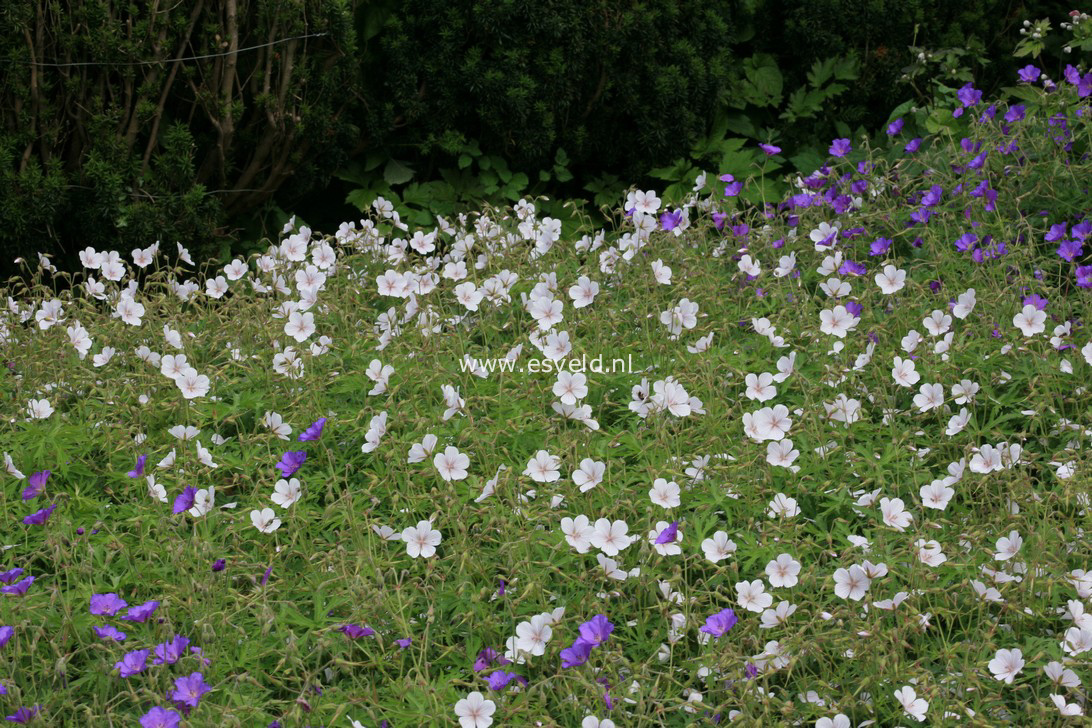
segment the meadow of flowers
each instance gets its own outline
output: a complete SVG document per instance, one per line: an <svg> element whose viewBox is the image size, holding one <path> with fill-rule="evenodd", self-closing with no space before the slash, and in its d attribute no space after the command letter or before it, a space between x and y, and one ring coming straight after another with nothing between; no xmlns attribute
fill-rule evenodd
<svg viewBox="0 0 1092 728"><path fill-rule="evenodd" d="M793 196L756 207L739 201L751 179L702 174L688 197L668 205L654 190L632 190L608 229L567 230L526 201L412 230L382 198L369 216L325 236L291 222L265 254L212 267L191 259L183 244L81 254L83 271L61 272L42 256L7 286L0 327L4 411L0 613L0 712L9 722L58 726L560 726L803 725L817 728L938 724L1046 726L1085 719L1092 647L1092 555L1088 541L1092 380L1092 206L1088 203L1091 75L1071 66L1055 83L1029 65L1011 101L991 103L968 83L936 132L913 138L895 118L883 146L836 138L823 168L796 183ZM532 356L562 362L631 356L635 371L530 372L520 365ZM482 360L513 359L513 371L486 371Z"/></svg>

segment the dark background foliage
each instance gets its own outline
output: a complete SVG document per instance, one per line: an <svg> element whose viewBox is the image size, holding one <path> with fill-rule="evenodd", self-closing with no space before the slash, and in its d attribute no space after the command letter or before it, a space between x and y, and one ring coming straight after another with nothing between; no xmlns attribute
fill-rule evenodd
<svg viewBox="0 0 1092 728"><path fill-rule="evenodd" d="M357 214L345 197L364 207L378 193L451 211L461 199L538 193L608 199L627 183L650 183L650 171L686 156L713 172L739 146L725 135L773 141L798 153L797 162L823 155L831 137L878 129L895 106L922 93L899 79L913 59L909 46L961 49L985 90L1010 82L1017 64L1011 54L1024 18L1062 18L1069 7L1057 2L910 0L759 0L644 2L613 0L411 0L197 0L191 3L38 0L0 5L0 274L10 272L12 258L46 251L67 268L85 245L123 252L162 240L169 250L178 239L202 257L244 250L263 234L274 234L290 211L323 230Z"/></svg>

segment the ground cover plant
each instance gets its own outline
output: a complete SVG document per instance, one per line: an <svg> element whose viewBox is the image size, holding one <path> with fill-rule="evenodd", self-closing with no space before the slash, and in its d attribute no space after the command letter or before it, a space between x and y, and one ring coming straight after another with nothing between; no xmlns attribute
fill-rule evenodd
<svg viewBox="0 0 1092 728"><path fill-rule="evenodd" d="M44 257L25 262L30 283L11 282L0 324L5 409L0 627L0 712L13 724L125 726L512 725L564 726L1058 724L1084 715L1092 644L1092 569L1088 543L1092 269L1088 194L1091 75L1071 66L1054 81L1029 64L1013 84L1018 101L990 103L968 82L931 136L910 138L894 118L882 147L835 138L825 164L787 198L756 206L739 200L750 179L709 172L679 201L633 189L610 228L568 236L530 200L413 229L381 198L368 217L325 235L291 223L265 254L210 270L173 242L131 252L83 250L81 272L60 271Z"/></svg>

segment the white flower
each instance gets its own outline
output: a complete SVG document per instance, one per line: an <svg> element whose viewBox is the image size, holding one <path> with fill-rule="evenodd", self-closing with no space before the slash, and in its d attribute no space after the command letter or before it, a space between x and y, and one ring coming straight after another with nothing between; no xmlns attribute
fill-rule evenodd
<svg viewBox="0 0 1092 728"><path fill-rule="evenodd" d="M649 497L653 503L667 509L678 507L681 502L679 485L673 481L668 481L663 478L657 478L649 492Z"/></svg>
<svg viewBox="0 0 1092 728"><path fill-rule="evenodd" d="M794 587L799 581L798 576L801 570L801 564L793 558L790 554L782 553L775 560L771 560L766 566L765 571L769 582L772 587Z"/></svg>
<svg viewBox="0 0 1092 728"><path fill-rule="evenodd" d="M895 384L908 388L917 383L920 379L920 375L916 372L914 360L908 359L904 359L896 355L894 359L894 365L892 370L892 374Z"/></svg>
<svg viewBox="0 0 1092 728"><path fill-rule="evenodd" d="M712 537L704 540L701 545L703 551L707 559L713 563L717 563L720 561L730 557L736 550L736 544L728 538L728 534L724 531L716 531Z"/></svg>
<svg viewBox="0 0 1092 728"><path fill-rule="evenodd" d="M979 448L978 452L973 456L969 464L971 471L978 473L985 474L996 471L1002 470L1004 467L1000 450L995 448L992 445L986 444Z"/></svg>
<svg viewBox="0 0 1092 728"><path fill-rule="evenodd" d="M208 376L199 374L196 369L189 367L180 376L175 379L176 384L185 399L192 399L205 396L210 389L210 380Z"/></svg>
<svg viewBox="0 0 1092 728"><path fill-rule="evenodd" d="M651 266L655 280L660 284L665 285L670 285L672 276L672 269L668 266L664 264L662 260L658 259L652 262Z"/></svg>
<svg viewBox="0 0 1092 728"><path fill-rule="evenodd" d="M299 500L302 495L301 483L298 479L293 477L290 480L280 479L276 482L274 492L270 499L276 504L287 509Z"/></svg>
<svg viewBox="0 0 1092 728"><path fill-rule="evenodd" d="M441 532L432 528L431 520L422 520L414 527L408 527L402 531L401 538L406 544L407 554L412 558L430 558L436 553L436 546L440 544L442 537Z"/></svg>
<svg viewBox="0 0 1092 728"><path fill-rule="evenodd" d="M907 715L914 718L920 722L924 722L929 703L925 700L917 697L916 692L913 687L907 685L894 692L894 696L902 706Z"/></svg>
<svg viewBox="0 0 1092 728"><path fill-rule="evenodd" d="M947 436L951 437L964 430L969 423L971 415L968 409L963 407L958 414L952 416L949 420L946 427L945 432Z"/></svg>
<svg viewBox="0 0 1092 728"><path fill-rule="evenodd" d="M410 448L407 459L407 463L416 463L426 461L433 453L438 441L437 436L432 434L426 434L420 443L414 443Z"/></svg>
<svg viewBox="0 0 1092 728"><path fill-rule="evenodd" d="M938 309L931 312L930 316L925 318L922 323L924 327L930 335L936 337L944 335L950 328L952 321L952 317Z"/></svg>
<svg viewBox="0 0 1092 728"><path fill-rule="evenodd" d="M792 518L799 515L800 511L797 500L782 493L777 493L770 503L767 514L771 518Z"/></svg>
<svg viewBox="0 0 1092 728"><path fill-rule="evenodd" d="M782 440L768 443L766 459L769 464L776 467L780 467L793 468L792 463L796 460L799 455L799 451L793 448L793 441L787 438Z"/></svg>
<svg viewBox="0 0 1092 728"><path fill-rule="evenodd" d="M636 537L628 537L628 525L622 520L611 521L602 517L595 522L594 530L589 539L592 545L608 556L614 556L629 546Z"/></svg>
<svg viewBox="0 0 1092 728"><path fill-rule="evenodd" d="M787 407L779 404L772 407L763 408L753 413L745 413L743 417L745 432L753 439L759 442L767 440L781 440L788 434L793 421L788 417L789 411Z"/></svg>
<svg viewBox="0 0 1092 728"><path fill-rule="evenodd" d="M265 508L261 510L251 510L250 515L251 521L254 527L263 533L271 533L277 530L281 526L281 521L276 515L272 508Z"/></svg>
<svg viewBox="0 0 1092 728"><path fill-rule="evenodd" d="M573 301L574 308L582 308L591 305L598 294L600 289L599 284L586 276L580 276L576 283L568 289L568 294Z"/></svg>
<svg viewBox="0 0 1092 728"><path fill-rule="evenodd" d="M855 601L860 601L868 591L871 580L862 568L858 564L853 564L848 569L842 568L837 569L833 576L835 583L835 592L838 597L845 599L851 599Z"/></svg>
<svg viewBox="0 0 1092 728"><path fill-rule="evenodd" d="M960 319L966 319L973 310L976 304L976 291L973 287L964 292L957 297L957 301L952 311L953 315Z"/></svg>
<svg viewBox="0 0 1092 728"><path fill-rule="evenodd" d="M590 524L588 517L584 515L578 515L575 519L567 517L561 520L561 529L567 542L571 546L579 553L586 553L592 545L591 539L595 530Z"/></svg>
<svg viewBox="0 0 1092 728"><path fill-rule="evenodd" d="M443 453L439 453L434 457L433 463L443 480L448 481L465 479L468 475L469 457L454 447L448 445Z"/></svg>
<svg viewBox="0 0 1092 728"><path fill-rule="evenodd" d="M600 719L592 714L584 718L581 724L581 728L616 728L614 721L608 718Z"/></svg>
<svg viewBox="0 0 1092 728"><path fill-rule="evenodd" d="M293 338L298 342L303 342L313 334L316 330L313 313L307 312L303 313L296 311L289 316L289 320L284 326L284 333Z"/></svg>
<svg viewBox="0 0 1092 728"><path fill-rule="evenodd" d="M543 483L556 482L560 477L560 461L558 457L552 455L544 450L539 450L529 461L523 473L536 482Z"/></svg>
<svg viewBox="0 0 1092 728"><path fill-rule="evenodd" d="M892 499L884 497L880 499L880 504L883 522L901 532L905 530L909 525L913 518L912 514L906 511L902 499L896 498Z"/></svg>
<svg viewBox="0 0 1092 728"><path fill-rule="evenodd" d="M750 399L762 402L769 400L776 396L777 392L777 388L773 385L774 377L772 374L764 372L759 374L750 373L746 375L745 380L746 390L744 395Z"/></svg>
<svg viewBox="0 0 1092 728"><path fill-rule="evenodd" d="M166 490L164 486L156 482L154 475L147 475L146 478L149 496L154 499L164 503L168 502Z"/></svg>
<svg viewBox="0 0 1092 728"><path fill-rule="evenodd" d="M918 408L920 412L926 412L932 409L938 408L944 404L944 388L940 383L926 384L921 385L919 389L919 394L914 395L913 402L914 406Z"/></svg>
<svg viewBox="0 0 1092 728"><path fill-rule="evenodd" d="M197 490L194 495L194 504L189 510L190 515L196 518L205 516L212 510L215 504L215 489L212 485L207 488Z"/></svg>
<svg viewBox="0 0 1092 728"><path fill-rule="evenodd" d="M884 267L882 273L877 273L874 279L883 294L888 295L893 294L905 287L906 271L889 264Z"/></svg>
<svg viewBox="0 0 1092 728"><path fill-rule="evenodd" d="M1045 330L1046 313L1036 308L1034 305L1029 304L1024 306L1020 313L1016 314L1013 318L1013 325L1020 329L1024 336L1029 337L1042 332Z"/></svg>
<svg viewBox="0 0 1092 728"><path fill-rule="evenodd" d="M759 613L772 605L773 596L765 592L765 584L760 580L754 580L750 582L745 581L736 583L735 587L737 592L737 602L741 607L750 611Z"/></svg>
<svg viewBox="0 0 1092 728"><path fill-rule="evenodd" d="M571 477L574 484L578 486L580 492L587 492L602 482L605 474L605 463L596 461L589 458L584 458L581 462L578 469L574 471Z"/></svg>
<svg viewBox="0 0 1092 728"><path fill-rule="evenodd" d="M1056 684L1063 687L1074 688L1080 686L1081 682L1075 672L1065 667L1062 663L1056 661L1052 661L1044 667L1044 671L1048 677Z"/></svg>
<svg viewBox="0 0 1092 728"><path fill-rule="evenodd" d="M454 291L457 301L469 311L477 311L481 302L484 297L484 293L478 289L473 282L465 282L455 287Z"/></svg>
<svg viewBox="0 0 1092 728"><path fill-rule="evenodd" d="M996 560L1002 561L1010 559L1017 555L1023 544L1023 539L1017 531L1011 530L1007 537L999 537L996 543L996 553L993 555Z"/></svg>
<svg viewBox="0 0 1092 728"><path fill-rule="evenodd" d="M554 384L552 390L563 404L574 405L588 394L587 377L581 372L573 373L569 371L558 371L557 380Z"/></svg>
<svg viewBox="0 0 1092 728"><path fill-rule="evenodd" d="M466 698L460 700L456 703L454 711L459 720L461 728L486 728L493 723L492 716L496 709L496 705L493 701L485 699L481 692L475 691L468 694Z"/></svg>
<svg viewBox="0 0 1092 728"><path fill-rule="evenodd" d="M918 550L918 557L921 562L930 567L936 567L946 562L948 558L943 554L941 544L934 540L928 540L920 539L915 542L915 546Z"/></svg>
<svg viewBox="0 0 1092 728"><path fill-rule="evenodd" d="M820 331L838 338L845 338L846 334L857 326L860 319L848 312L845 306L838 305L833 309L820 311L821 322Z"/></svg>
<svg viewBox="0 0 1092 728"><path fill-rule="evenodd" d="M47 419L54 411L54 409L48 400L44 399L33 399L29 400L26 409L29 419Z"/></svg>
<svg viewBox="0 0 1092 728"><path fill-rule="evenodd" d="M535 656L544 654L546 646L552 635L551 618L548 613L535 615L528 621L521 622L516 629L516 649Z"/></svg>
<svg viewBox="0 0 1092 728"><path fill-rule="evenodd" d="M1051 693L1050 698L1062 716L1083 716L1084 712L1080 705L1076 703L1067 703L1063 695Z"/></svg>
<svg viewBox="0 0 1092 728"><path fill-rule="evenodd" d="M849 718L844 714L839 713L833 718L824 717L817 720L815 724L814 728L851 728L851 724Z"/></svg>
<svg viewBox="0 0 1092 728"><path fill-rule="evenodd" d="M199 439L196 443L196 447L198 459L201 463L211 468L215 468L219 466L213 461L210 451L207 448L203 447Z"/></svg>
<svg viewBox="0 0 1092 728"><path fill-rule="evenodd" d="M994 678L1007 684L1012 684L1013 680L1023 668L1025 663L1020 649L999 649L992 660L988 663L988 667Z"/></svg>
<svg viewBox="0 0 1092 728"><path fill-rule="evenodd" d="M288 440L292 430L291 426L283 422L282 416L278 413L267 411L263 417L262 424L269 429L282 440Z"/></svg>
<svg viewBox="0 0 1092 728"><path fill-rule="evenodd" d="M954 495L955 491L943 480L938 479L920 489L919 493L923 506L931 509L942 510L946 509L949 502Z"/></svg>

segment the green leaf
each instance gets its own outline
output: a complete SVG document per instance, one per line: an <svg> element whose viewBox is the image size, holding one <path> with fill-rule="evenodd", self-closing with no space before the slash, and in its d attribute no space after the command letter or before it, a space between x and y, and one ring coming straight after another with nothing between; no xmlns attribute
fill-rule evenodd
<svg viewBox="0 0 1092 728"><path fill-rule="evenodd" d="M414 177L414 170L392 158L388 160L383 173L384 178L390 185L402 184L407 182Z"/></svg>

